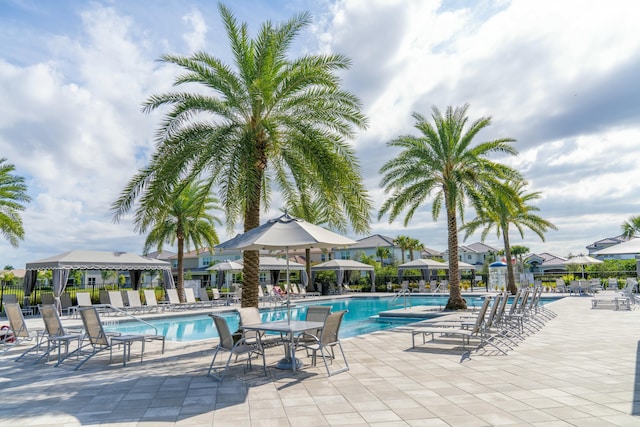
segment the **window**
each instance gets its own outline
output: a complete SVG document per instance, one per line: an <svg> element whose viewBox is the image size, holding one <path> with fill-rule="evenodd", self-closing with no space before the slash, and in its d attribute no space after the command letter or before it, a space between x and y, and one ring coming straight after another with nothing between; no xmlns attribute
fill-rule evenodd
<svg viewBox="0 0 640 427"><path fill-rule="evenodd" d="M202 260L202 266L203 266L207 267L211 265L212 259L211 257L203 257Z"/></svg>
<svg viewBox="0 0 640 427"><path fill-rule="evenodd" d="M467 255L467 260L471 260L472 259L472 255L470 254Z"/></svg>
<svg viewBox="0 0 640 427"><path fill-rule="evenodd" d="M91 286L95 286L96 284L96 278L94 277L88 277L87 280L87 285Z"/></svg>

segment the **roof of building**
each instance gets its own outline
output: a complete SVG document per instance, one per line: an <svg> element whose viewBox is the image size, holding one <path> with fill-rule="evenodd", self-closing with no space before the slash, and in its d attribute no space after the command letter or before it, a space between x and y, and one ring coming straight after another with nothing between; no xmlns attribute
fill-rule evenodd
<svg viewBox="0 0 640 427"><path fill-rule="evenodd" d="M348 249L376 248L377 247L395 247L394 238L389 237L378 234L374 234L376 235L369 236L362 239L358 240L356 244L348 247Z"/></svg>
<svg viewBox="0 0 640 427"><path fill-rule="evenodd" d="M530 260L535 257L541 260L540 266L561 266L559 265L566 266L562 263L567 260L567 258L555 255L547 252L545 252L538 254L531 254L524 258L525 261Z"/></svg>
<svg viewBox="0 0 640 427"><path fill-rule="evenodd" d="M460 246L460 251L466 252L481 253L492 252L496 252L499 250L498 249L481 242L477 242L469 245Z"/></svg>
<svg viewBox="0 0 640 427"><path fill-rule="evenodd" d="M443 254L443 252L433 249L425 247L422 251L422 256L427 258L434 257L441 257Z"/></svg>
<svg viewBox="0 0 640 427"><path fill-rule="evenodd" d="M630 239L622 234L614 237L608 237L595 242L585 247L588 249L597 249L614 245L625 242Z"/></svg>

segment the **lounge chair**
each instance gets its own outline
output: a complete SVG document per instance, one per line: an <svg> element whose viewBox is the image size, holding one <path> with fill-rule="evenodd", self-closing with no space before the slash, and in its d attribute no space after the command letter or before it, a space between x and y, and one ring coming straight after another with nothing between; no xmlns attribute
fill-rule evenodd
<svg viewBox="0 0 640 427"><path fill-rule="evenodd" d="M30 351L37 349L39 345L39 332L32 333L29 330L19 304L15 303L5 303L4 306L5 313L9 321L9 327L2 330L2 334L0 336L0 342L6 347L1 353L8 350L15 345L21 344L25 341L29 341L36 340L36 345L24 352L23 355Z"/></svg>
<svg viewBox="0 0 640 427"><path fill-rule="evenodd" d="M141 343L140 360L142 363L145 346L145 335L111 335L105 332L104 328L97 311L94 307L85 307L78 310L85 329L88 342L77 351L79 355L83 354L84 358L74 367L74 371L78 369L94 356L102 351L109 350L110 354L109 363L112 362L114 346L123 346L123 367L130 360L132 343L137 342Z"/></svg>
<svg viewBox="0 0 640 427"><path fill-rule="evenodd" d="M138 290L127 290L129 291L124 291L127 298L127 304L128 302L127 310L132 312L143 313L146 308L143 305L141 301L140 295Z"/></svg>
<svg viewBox="0 0 640 427"><path fill-rule="evenodd" d="M45 358L49 361L51 353L57 349L57 362L54 366L59 366L66 358L75 353L81 345L84 334L79 331L66 331L63 326L59 316L58 311L55 305L40 305L39 310L45 326L44 332L41 336L40 342L30 349L26 351L15 360L18 361L30 351L33 350L39 351L45 340L47 345L45 352L35 361L37 362ZM70 351L70 345L74 342L78 344L74 351ZM63 346L65 350L63 354L62 350Z"/></svg>
<svg viewBox="0 0 640 427"><path fill-rule="evenodd" d="M186 302L181 302L178 294L177 289L166 289L166 295L168 299L171 309L184 309L193 308L194 304Z"/></svg>
<svg viewBox="0 0 640 427"><path fill-rule="evenodd" d="M305 333L297 340L296 345L312 352L312 366L316 365L317 354L319 351L322 358L329 376L344 372L349 370L349 366L339 338L339 331L343 318L347 311L343 310L329 314L326 318L321 332L319 336L311 334ZM327 359L330 358L332 362L336 359L334 349L337 346L340 350L345 366L331 371Z"/></svg>
<svg viewBox="0 0 640 427"><path fill-rule="evenodd" d="M203 288L199 288L199 292L200 300L203 306L207 306L212 307L223 304L223 302L220 298L220 296L219 292L217 288L215 288L214 295L214 297L217 292L217 298L215 299L210 299L209 296L208 292L206 288L202 287Z"/></svg>
<svg viewBox="0 0 640 427"><path fill-rule="evenodd" d="M184 292L185 292L185 296L186 304L188 304L191 306L188 308L201 308L205 306L202 302L197 301L195 295L193 288L191 288L185 287Z"/></svg>
<svg viewBox="0 0 640 427"><path fill-rule="evenodd" d="M164 308L170 306L169 302L165 302L159 303L157 300L156 295L154 290L150 289L146 289L143 291L145 299L145 305L149 311L154 310L157 312L160 307Z"/></svg>
<svg viewBox="0 0 640 427"><path fill-rule="evenodd" d="M567 291L567 287L563 279L559 278L557 279L556 280L556 289L555 287L556 292L566 293Z"/></svg>
<svg viewBox="0 0 640 427"><path fill-rule="evenodd" d="M219 338L219 342L215 349L209 368L207 375L221 382L223 379L229 367L232 356L236 355L236 361L238 356L247 354L247 366L251 370L251 362L253 353L262 354L263 362L263 368L266 376L266 359L264 353L260 347L260 341L257 340L253 343L246 343L244 336L235 342L229 330L228 324L224 318L218 315L210 314L218 333ZM230 352L224 367L216 367L215 363L217 356L222 351Z"/></svg>
<svg viewBox="0 0 640 427"><path fill-rule="evenodd" d="M469 325L464 324L457 327L453 327L421 326L415 327L412 331L412 347L415 348L415 335L422 335L423 340L423 344L426 344L426 336L431 334L431 341L435 340L436 334L440 336L458 336L462 337L463 345L470 344L470 338L478 338L480 341L476 348L478 349L487 344L492 346L503 354L507 353L494 342L495 336L490 335L486 328L485 321L485 317L493 297L487 296L484 301L473 324Z"/></svg>
<svg viewBox="0 0 640 427"><path fill-rule="evenodd" d="M4 294L3 297L3 304L19 304L18 299L16 294ZM28 306L20 306L20 309L23 315L28 315L26 316L32 315L34 314L33 309L32 307Z"/></svg>

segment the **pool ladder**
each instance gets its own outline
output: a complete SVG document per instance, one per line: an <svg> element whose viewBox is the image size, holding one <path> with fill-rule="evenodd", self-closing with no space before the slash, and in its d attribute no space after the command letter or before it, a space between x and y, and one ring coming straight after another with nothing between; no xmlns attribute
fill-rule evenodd
<svg viewBox="0 0 640 427"><path fill-rule="evenodd" d="M407 309L407 303L409 300L409 307L411 307L411 304L409 296L410 294L410 289L400 289L392 299L391 301L392 305L398 298L403 297L404 309Z"/></svg>
<svg viewBox="0 0 640 427"><path fill-rule="evenodd" d="M155 335L159 335L158 327L126 311L114 306L109 305L109 308L117 313L122 314L127 317L135 321L143 324L155 330ZM121 323L119 320L101 319L101 323L106 326L113 326L117 325Z"/></svg>

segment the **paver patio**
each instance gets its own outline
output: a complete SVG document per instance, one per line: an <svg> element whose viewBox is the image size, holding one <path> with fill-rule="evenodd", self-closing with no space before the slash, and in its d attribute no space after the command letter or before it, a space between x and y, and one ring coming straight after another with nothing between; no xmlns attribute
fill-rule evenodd
<svg viewBox="0 0 640 427"><path fill-rule="evenodd" d="M411 349L411 335L403 331L386 331L343 340L351 371L328 378L320 360L316 368L308 366L294 374L274 367L281 354L278 348L268 352L269 374L265 377L257 359L252 371L245 372L241 363L236 364L221 384L205 376L212 354L213 341L190 344L167 343L167 351L161 356L158 345L148 344L143 364L133 360L124 368L118 363L107 365L108 357L98 357L76 372L68 366L14 362L15 350L0 356L0 426L76 426L80 425L159 426L356 426L360 425L401 426L640 426L640 383L639 364L640 310L618 311L603 308L593 310L587 297L568 297L547 306L559 315L505 356L480 351L463 358L463 350L431 344Z"/></svg>

